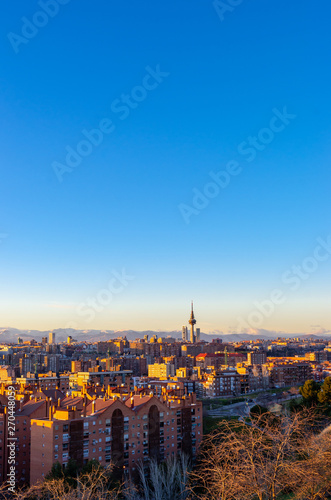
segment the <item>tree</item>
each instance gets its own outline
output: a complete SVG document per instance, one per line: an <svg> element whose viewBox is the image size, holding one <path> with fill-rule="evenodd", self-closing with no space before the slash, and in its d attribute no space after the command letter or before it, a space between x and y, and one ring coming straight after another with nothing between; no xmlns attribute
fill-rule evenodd
<svg viewBox="0 0 331 500"><path fill-rule="evenodd" d="M26 490L19 491L14 495L15 500L104 500L115 500L121 497L121 492L119 488L109 488L108 484L111 471L111 467L97 469L92 467L92 471L81 475L76 480L76 487L69 486L65 477L55 479L51 479L35 485ZM6 492L6 500L8 499L8 492Z"/></svg>
<svg viewBox="0 0 331 500"><path fill-rule="evenodd" d="M63 470L61 465L58 461L53 464L50 472L46 475L45 479L48 480L53 480L62 479L64 476Z"/></svg>
<svg viewBox="0 0 331 500"><path fill-rule="evenodd" d="M123 493L126 500L185 500L189 494L187 487L189 464L189 458L184 454L180 454L178 457L174 456L170 456L163 463L159 464L153 459L149 462L148 475L142 462L138 463L138 468L140 483L138 487L130 481L126 486Z"/></svg>
<svg viewBox="0 0 331 500"><path fill-rule="evenodd" d="M318 401L323 404L330 405L331 405L331 377L329 376L327 377L326 377L323 383L320 391L318 395Z"/></svg>
<svg viewBox="0 0 331 500"><path fill-rule="evenodd" d="M99 462L99 461L95 459L91 459L84 465L83 466L80 473L83 474L89 474L93 472L98 471L102 469L102 467Z"/></svg>
<svg viewBox="0 0 331 500"><path fill-rule="evenodd" d="M309 406L316 405L318 402L318 394L320 390L320 387L318 383L313 380L307 380L304 384L304 385L299 388L299 392L303 398L305 403Z"/></svg>
<svg viewBox="0 0 331 500"><path fill-rule="evenodd" d="M198 468L191 476L192 487L198 498L212 500L275 500L281 496L291 493L296 493L292 498L305 499L321 498L329 483L324 479L330 476L327 455L331 449L329 445L321 454L321 448L316 445L312 431L313 427L310 414L305 412L295 414L290 417L282 415L276 419L271 415L264 414L248 422L224 422L221 428L205 441ZM306 492L308 496L296 496L300 494ZM313 492L319 492L314 496L309 496Z"/></svg>
<svg viewBox="0 0 331 500"><path fill-rule="evenodd" d="M306 500L329 500L331 493L331 473L329 464L331 460L331 426L325 429L318 436L312 435L306 442L306 450L303 445L301 448L301 459L300 463L301 473L301 479L295 492L295 499ZM302 459L303 455L305 459Z"/></svg>
<svg viewBox="0 0 331 500"><path fill-rule="evenodd" d="M250 410L250 415L253 417L258 417L264 414L268 413L268 409L266 407L256 404Z"/></svg>

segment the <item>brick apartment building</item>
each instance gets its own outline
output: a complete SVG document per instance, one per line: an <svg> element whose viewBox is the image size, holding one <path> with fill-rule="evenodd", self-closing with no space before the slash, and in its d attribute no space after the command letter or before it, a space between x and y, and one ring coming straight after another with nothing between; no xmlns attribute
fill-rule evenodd
<svg viewBox="0 0 331 500"><path fill-rule="evenodd" d="M265 369L269 372L269 387L282 387L299 385L304 383L305 381L313 378L312 373L312 367L308 361L303 361L290 359L281 361L275 360L271 361L271 358L268 358L268 363L264 365Z"/></svg>
<svg viewBox="0 0 331 500"><path fill-rule="evenodd" d="M223 353L202 353L196 356L196 366L206 369L210 366L216 369L220 368L224 365L235 367L237 364L242 362L246 360L246 356L244 354L236 353L227 353L221 352Z"/></svg>
<svg viewBox="0 0 331 500"><path fill-rule="evenodd" d="M33 484L44 478L56 461L63 465L72 457L80 466L92 459L96 459L105 467L111 462L125 471L135 471L139 462L146 463L151 457L161 461L171 455L175 455L180 451L194 458L202 439L202 403L196 400L195 394L180 398L169 399L165 394L159 399L152 394L148 395L127 396L124 400L99 398L82 407L82 411L77 409L77 397L74 401L74 406L50 408L48 417L31 419L31 450L30 483Z"/></svg>
<svg viewBox="0 0 331 500"><path fill-rule="evenodd" d="M31 430L31 418L44 418L47 411L48 400L44 399L37 401L33 399L23 404L18 402L15 418L15 432L16 442L15 457L16 461L15 468L17 485L21 487L29 483L30 477ZM8 416L7 407L7 401L3 399L3 404L0 410L0 483L7 480L7 475L9 471L8 458L8 427L7 422Z"/></svg>
<svg viewBox="0 0 331 500"><path fill-rule="evenodd" d="M213 371L212 373L208 374L205 380L196 382L196 389L198 397L207 397L214 398L212 397L233 396L241 394L241 377L236 370L224 370L222 371Z"/></svg>
<svg viewBox="0 0 331 500"><path fill-rule="evenodd" d="M267 355L266 351L261 351L257 350L259 351L248 352L247 357L247 361L249 365L261 365L267 362Z"/></svg>

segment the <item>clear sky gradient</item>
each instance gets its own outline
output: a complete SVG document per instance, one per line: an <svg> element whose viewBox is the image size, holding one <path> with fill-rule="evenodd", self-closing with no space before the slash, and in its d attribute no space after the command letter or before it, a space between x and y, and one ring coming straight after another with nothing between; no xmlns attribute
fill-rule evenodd
<svg viewBox="0 0 331 500"><path fill-rule="evenodd" d="M178 330L189 318L190 299L194 299L198 324L204 332L226 332L257 328L288 332L329 331L331 250L327 245L330 228L330 87L330 2L245 0L225 12L208 0L130 1L81 0L42 2L18 0L1 4L0 28L1 44L0 257L0 327L51 329L70 325L81 328ZM227 171L223 185L212 184L211 172ZM108 132L93 133L94 144L81 142L91 130L100 128L100 121ZM85 156L67 161L67 147L84 152Z"/></svg>

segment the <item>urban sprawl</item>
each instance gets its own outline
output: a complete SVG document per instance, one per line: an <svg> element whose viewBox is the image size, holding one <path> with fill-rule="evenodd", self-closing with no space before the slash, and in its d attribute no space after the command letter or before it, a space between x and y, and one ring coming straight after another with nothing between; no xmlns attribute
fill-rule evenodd
<svg viewBox="0 0 331 500"><path fill-rule="evenodd" d="M225 343L221 338L208 342L201 340L192 306L189 327L183 326L181 340L169 337L145 336L132 342L122 337L108 341L80 342L69 336L66 342L57 343L55 334L51 333L40 342L33 340L0 345L0 480L5 483L14 473L17 486L32 485L45 478L57 461L64 467L71 458L81 466L94 459L105 467L111 463L122 470L124 475L134 473L139 463L146 464L153 458L162 461L181 452L189 456L194 461L203 437L203 416L216 416L229 415L243 418L255 402L261 402L275 413L282 402L298 397L298 388L307 380L322 381L331 374L331 344L328 340L308 337L270 340L259 339ZM215 404L215 398L223 398L228 404L222 406Z"/></svg>

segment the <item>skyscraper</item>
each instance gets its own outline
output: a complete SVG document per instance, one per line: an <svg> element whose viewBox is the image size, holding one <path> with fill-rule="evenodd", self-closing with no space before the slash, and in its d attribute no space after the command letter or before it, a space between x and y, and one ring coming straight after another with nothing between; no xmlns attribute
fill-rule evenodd
<svg viewBox="0 0 331 500"><path fill-rule="evenodd" d="M182 339L185 343L186 341L187 343L188 337L187 327L186 326L182 326Z"/></svg>
<svg viewBox="0 0 331 500"><path fill-rule="evenodd" d="M55 344L55 338L56 334L54 332L50 332L49 335L49 344Z"/></svg>

